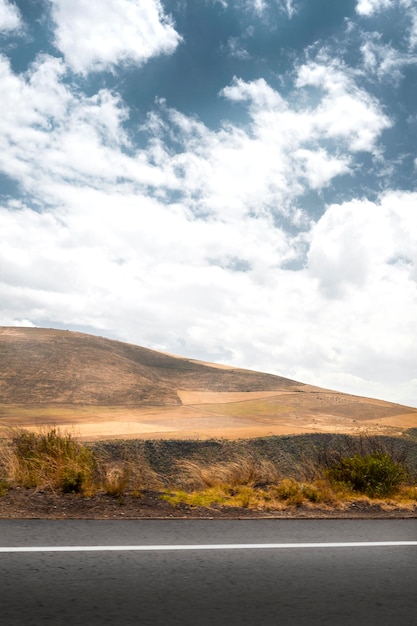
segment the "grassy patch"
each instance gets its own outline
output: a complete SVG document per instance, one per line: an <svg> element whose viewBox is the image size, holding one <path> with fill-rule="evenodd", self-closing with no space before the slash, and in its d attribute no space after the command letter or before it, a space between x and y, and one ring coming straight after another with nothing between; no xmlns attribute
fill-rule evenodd
<svg viewBox="0 0 417 626"><path fill-rule="evenodd" d="M11 485L9 481L4 479L0 478L0 497L4 496L11 489Z"/></svg>
<svg viewBox="0 0 417 626"><path fill-rule="evenodd" d="M222 485L226 485L234 487L243 485L258 486L278 482L280 475L278 468L270 461L253 457L241 457L237 456L233 460L226 462L219 462L209 463L196 460L181 460L177 462L177 466L178 476L177 481L189 487L209 488Z"/></svg>
<svg viewBox="0 0 417 626"><path fill-rule="evenodd" d="M241 417L245 418L252 417L276 417L278 413L282 413L290 411L293 407L283 404L272 399L262 398L263 399L238 401L227 403L218 403L202 404L198 407L206 412L234 417Z"/></svg>
<svg viewBox="0 0 417 626"><path fill-rule="evenodd" d="M164 493L163 498L175 506L221 506L250 508L269 511L302 505L336 507L354 499L369 498L412 503L417 502L417 443L410 438L357 437L326 435L271 437L237 441L216 440L206 441L145 441L139 440L103 442L87 445L54 428L38 433L15 429L0 445L0 496L16 486L86 495L105 493L123 501L124 495L140 496L145 489Z"/></svg>
<svg viewBox="0 0 417 626"><path fill-rule="evenodd" d="M217 486L188 492L184 490L169 491L162 497L174 506L185 505L192 507L220 505L227 507L239 507L266 511L281 510L288 507L298 507L305 504L312 506L316 504L336 505L342 502L339 490L332 490L331 486L326 482L311 484L300 483L293 479L287 478L274 485L272 484L261 488L251 485L240 485L232 486L223 484Z"/></svg>
<svg viewBox="0 0 417 626"><path fill-rule="evenodd" d="M405 436L408 437L415 439L417 439L417 428L408 428L404 433Z"/></svg>
<svg viewBox="0 0 417 626"><path fill-rule="evenodd" d="M97 487L109 495L118 497L122 499L124 494L128 493L134 496L140 496L141 492L146 489L159 489L161 485L160 479L157 473L151 468L149 463L140 451L135 450L129 455L125 455L115 459L103 451L96 451L95 456L97 471L97 478L96 476Z"/></svg>
<svg viewBox="0 0 417 626"><path fill-rule="evenodd" d="M198 454L194 458L177 461L175 481L179 489L168 488L164 498L175 506L186 505L191 507L220 505L225 506L236 506L268 511L303 505L337 507L353 500L386 499L394 496L400 501L416 501L417 486L410 478L411 473L404 463L393 459L387 450L391 447L391 452L398 458L405 459L404 450L393 442L386 443L372 437L353 440L345 439L340 447L326 445L312 448L309 455L304 448L298 448L289 471L283 471L278 460L274 462L252 449L249 455L248 450L234 451L231 460L210 462ZM342 455L352 450L358 452L350 458ZM266 447L272 441L257 441Z"/></svg>
<svg viewBox="0 0 417 626"><path fill-rule="evenodd" d="M3 451L3 464L8 479L11 484L42 489L48 488L66 493L84 493L89 491L92 487L95 464L94 456L88 448L74 440L69 434L61 434L58 429L53 428L43 433L35 433L20 429L13 432Z"/></svg>
<svg viewBox="0 0 417 626"><path fill-rule="evenodd" d="M99 491L121 498L126 491L133 495L139 495L143 489L156 489L160 487L158 476L140 450L130 451L128 455L120 455L116 460L103 450L95 450L74 439L71 434L63 433L58 428L52 428L40 433L33 432L22 429L12 430L8 438L2 441L0 453L0 496L15 485L41 490L50 490L65 493L77 493L81 495L91 495Z"/></svg>

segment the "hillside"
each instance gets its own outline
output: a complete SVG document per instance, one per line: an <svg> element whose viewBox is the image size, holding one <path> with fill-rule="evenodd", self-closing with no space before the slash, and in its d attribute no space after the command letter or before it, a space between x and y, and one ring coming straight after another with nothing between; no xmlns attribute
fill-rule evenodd
<svg viewBox="0 0 417 626"><path fill-rule="evenodd" d="M2 327L0 331L0 426L56 424L74 428L77 434L85 438L112 437L202 437L219 436L231 438L301 432L355 432L359 430L391 432L417 426L417 409L317 388L278 376L212 364L170 355L134 345L80 333L49 329Z"/></svg>

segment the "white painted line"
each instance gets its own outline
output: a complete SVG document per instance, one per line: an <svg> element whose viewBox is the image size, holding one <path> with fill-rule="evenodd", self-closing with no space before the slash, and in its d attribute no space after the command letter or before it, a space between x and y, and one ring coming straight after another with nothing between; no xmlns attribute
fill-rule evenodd
<svg viewBox="0 0 417 626"><path fill-rule="evenodd" d="M223 550L250 550L267 549L274 550L278 549L341 548L348 548L357 547L361 548L384 547L406 547L417 546L417 541L375 541L373 542L347 542L313 543L288 543L234 544L198 544L166 545L131 545L63 546L30 546L8 547L0 547L0 553L65 552L99 552L122 551L139 551L143 552L156 551L180 551Z"/></svg>

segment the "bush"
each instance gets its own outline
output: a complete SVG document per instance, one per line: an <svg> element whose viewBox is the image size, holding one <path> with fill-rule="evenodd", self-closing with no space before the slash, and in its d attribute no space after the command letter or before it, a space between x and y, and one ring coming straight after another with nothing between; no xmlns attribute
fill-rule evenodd
<svg viewBox="0 0 417 626"><path fill-rule="evenodd" d="M331 481L337 483L342 483L352 490L371 497L385 497L394 493L398 488L407 478L407 472L405 466L400 463L394 461L388 454L382 453L376 453L364 456L357 455L343 458L332 466L328 471L328 475Z"/></svg>
<svg viewBox="0 0 417 626"><path fill-rule="evenodd" d="M37 433L21 430L14 433L11 439L8 449L8 472L12 483L27 487L57 489L65 493L78 493L85 492L92 484L95 462L91 450L73 439L70 434L62 434L54 428L45 433Z"/></svg>

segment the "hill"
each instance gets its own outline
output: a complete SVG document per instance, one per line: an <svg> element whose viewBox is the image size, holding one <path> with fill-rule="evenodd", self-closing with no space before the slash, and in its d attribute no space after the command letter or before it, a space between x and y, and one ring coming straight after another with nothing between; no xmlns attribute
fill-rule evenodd
<svg viewBox="0 0 417 626"><path fill-rule="evenodd" d="M28 427L51 424L73 427L76 434L84 438L127 437L172 438L225 437L234 438L306 432L353 432L365 430L375 432L396 432L417 425L417 410L396 404L325 390L278 376L183 358L126 343L80 333L49 329L2 327L0 331L0 427L20 425Z"/></svg>

